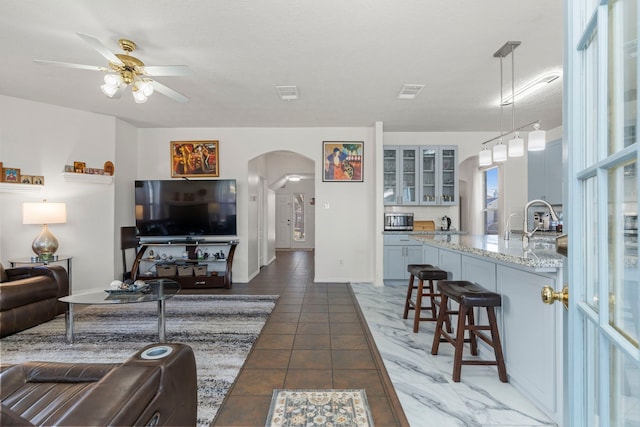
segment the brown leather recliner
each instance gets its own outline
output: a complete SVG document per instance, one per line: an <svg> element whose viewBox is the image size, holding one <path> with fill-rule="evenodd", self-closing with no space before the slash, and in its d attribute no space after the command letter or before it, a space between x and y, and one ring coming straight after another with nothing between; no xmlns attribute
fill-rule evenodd
<svg viewBox="0 0 640 427"><path fill-rule="evenodd" d="M62 266L56 265L28 267L20 267L3 270L8 278L0 282L0 337L4 337L50 320L56 316L65 312L66 304L58 301L58 298L69 295L69 282L67 272Z"/></svg>
<svg viewBox="0 0 640 427"><path fill-rule="evenodd" d="M0 418L0 425L95 426L148 426L152 425L193 426L197 420L197 389L195 357L191 348L187 344L150 344L121 364L64 363L50 362L30 362L9 366L3 366L0 375L0 396L2 403Z"/></svg>

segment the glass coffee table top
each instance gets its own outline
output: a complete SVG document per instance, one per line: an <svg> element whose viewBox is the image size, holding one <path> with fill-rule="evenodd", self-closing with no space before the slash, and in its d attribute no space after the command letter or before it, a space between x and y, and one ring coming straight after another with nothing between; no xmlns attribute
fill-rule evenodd
<svg viewBox="0 0 640 427"><path fill-rule="evenodd" d="M170 279L155 279L146 281L147 287L137 291L117 291L101 289L88 291L74 294L65 297L59 298L59 301L68 303L65 317L66 341L70 344L74 342L74 304L124 304L156 301L158 305L158 336L159 342L166 342L166 334L165 301L172 297L180 291L180 286L178 282Z"/></svg>
<svg viewBox="0 0 640 427"><path fill-rule="evenodd" d="M107 289L95 289L66 296L59 299L60 301L75 304L124 304L142 302L157 301L169 299L179 292L181 288L178 282L170 279L156 279L146 281L148 288L136 291L119 291L115 292Z"/></svg>

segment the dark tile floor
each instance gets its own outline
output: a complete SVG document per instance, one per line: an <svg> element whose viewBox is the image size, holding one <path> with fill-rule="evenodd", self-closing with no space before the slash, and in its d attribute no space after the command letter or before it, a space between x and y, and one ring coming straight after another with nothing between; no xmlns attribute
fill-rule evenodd
<svg viewBox="0 0 640 427"><path fill-rule="evenodd" d="M273 389L365 389L375 425L379 427L405 426L409 425L363 318L348 284L313 283L313 251L277 251L277 259L248 284L235 284L231 290L212 290L213 293L263 294L280 295L277 305L269 317L244 366L213 422L213 426L264 426L271 401Z"/></svg>

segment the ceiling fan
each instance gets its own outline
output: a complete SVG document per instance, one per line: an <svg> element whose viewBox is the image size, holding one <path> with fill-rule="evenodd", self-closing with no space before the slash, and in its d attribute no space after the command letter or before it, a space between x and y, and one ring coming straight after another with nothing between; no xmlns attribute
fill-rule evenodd
<svg viewBox="0 0 640 427"><path fill-rule="evenodd" d="M189 101L187 97L151 78L158 76L185 76L191 74L191 70L185 65L151 66L147 66L139 59L130 55L136 48L136 44L132 40L120 39L119 44L125 54L115 54L111 51L95 37L80 33L75 33L109 61L108 67L96 66L44 60L33 60L39 64L97 71L108 73L104 77L104 84L100 86L104 94L111 98L119 98L127 87L131 86L132 92L135 102L140 103L146 102L149 96L156 90L160 93L178 102L183 103Z"/></svg>

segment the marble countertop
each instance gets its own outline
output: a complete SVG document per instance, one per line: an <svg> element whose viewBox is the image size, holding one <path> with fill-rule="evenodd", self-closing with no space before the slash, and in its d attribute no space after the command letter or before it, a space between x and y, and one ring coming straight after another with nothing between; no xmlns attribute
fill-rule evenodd
<svg viewBox="0 0 640 427"><path fill-rule="evenodd" d="M448 234L418 235L414 234L410 237L424 243L447 249L494 259L500 261L534 269L540 271L554 271L558 268L562 268L566 259L563 255L558 254L555 249L555 240L551 237L538 237L531 240L526 250L519 235L514 236L509 240L505 240L496 235L458 235Z"/></svg>
<svg viewBox="0 0 640 427"><path fill-rule="evenodd" d="M469 234L465 231L452 230L446 231L437 230L427 231L402 231L399 230L395 231L383 231L383 234L388 235L460 235Z"/></svg>

